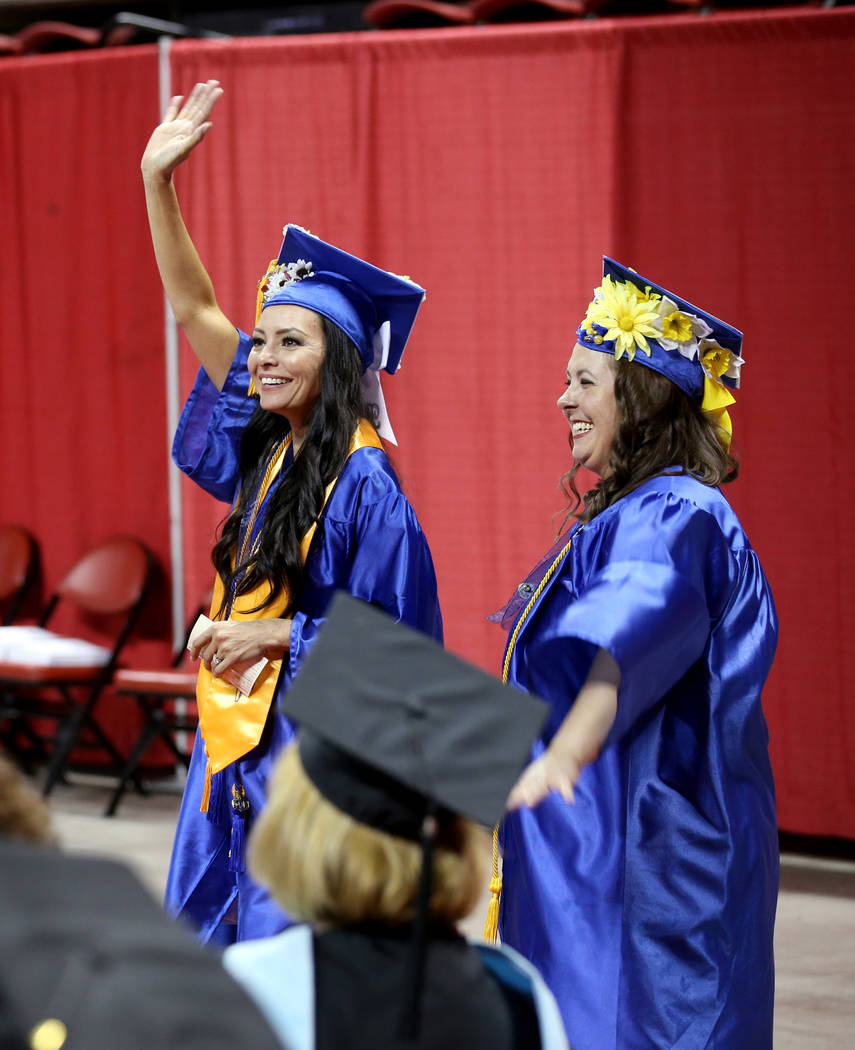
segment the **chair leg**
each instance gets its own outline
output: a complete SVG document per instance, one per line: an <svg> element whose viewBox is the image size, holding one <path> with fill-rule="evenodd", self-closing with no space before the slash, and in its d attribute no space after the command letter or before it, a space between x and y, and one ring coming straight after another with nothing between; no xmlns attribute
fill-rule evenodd
<svg viewBox="0 0 855 1050"><path fill-rule="evenodd" d="M162 737L175 756L183 765L185 769L189 770L190 762L190 756L179 748L175 741L175 734L178 730L173 727L164 727ZM183 732L190 732L188 729Z"/></svg>
<svg viewBox="0 0 855 1050"><path fill-rule="evenodd" d="M60 721L56 735L53 752L50 757L42 793L45 798L51 793L57 782L63 778L70 755L84 728L88 728L99 744L112 758L115 768L120 769L126 760L92 715L101 689L99 684L91 691L87 700L79 705L74 702L68 688L58 687L66 702L72 709L70 713ZM145 794L145 790L138 777L134 776L133 781L139 792Z"/></svg>
<svg viewBox="0 0 855 1050"><path fill-rule="evenodd" d="M118 776L118 782L104 812L104 816L113 816L126 789L128 781L137 781L133 776L142 758L151 744L161 732L160 727L150 721L146 721L136 745L125 763Z"/></svg>
<svg viewBox="0 0 855 1050"><path fill-rule="evenodd" d="M68 759L78 738L86 716L85 707L79 706L69 716L61 721L57 730L53 751L49 760L42 791L43 797L48 797L57 783L63 776Z"/></svg>
<svg viewBox="0 0 855 1050"><path fill-rule="evenodd" d="M8 724L0 726L0 741L8 754L14 757L24 772L28 775L34 775L37 765L46 761L48 753L43 740L35 731L25 717L8 719ZM27 745L22 747L22 741Z"/></svg>

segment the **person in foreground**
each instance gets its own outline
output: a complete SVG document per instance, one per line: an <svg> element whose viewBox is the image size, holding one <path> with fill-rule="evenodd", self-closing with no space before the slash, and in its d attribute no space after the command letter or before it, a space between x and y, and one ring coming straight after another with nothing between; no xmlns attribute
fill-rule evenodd
<svg viewBox="0 0 855 1050"><path fill-rule="evenodd" d="M271 938L233 945L222 956L226 969L245 986L289 1050L395 1050L399 1047L440 1050L565 1048L567 1044L556 1002L533 967L512 951L465 942L454 927L477 903L487 836L472 822L493 823L501 813L509 790L546 715L545 704L515 692L377 610L343 594L336 597L329 618L293 689L283 699L287 713L301 724L298 739L281 758L273 776L270 802L251 834L250 866L290 913L309 922Z"/></svg>
<svg viewBox="0 0 855 1050"><path fill-rule="evenodd" d="M577 332L559 405L569 424L575 463L567 486L581 465L601 476L573 527L522 588L531 596L507 610L512 627L505 656L505 679L550 701L552 716L512 794L501 834L504 862L500 926L502 938L538 966L559 1001L571 1042L587 1050L768 1050L772 1047L773 931L778 881L775 797L760 696L776 648L777 624L772 597L757 556L718 486L736 477L727 411L741 368L741 333L609 258L604 260L604 279Z"/></svg>
<svg viewBox="0 0 855 1050"><path fill-rule="evenodd" d="M230 1050L237 1045L260 1050L274 1050L278 1045L272 1030L249 995L222 968L219 955L204 948L167 916L129 867L103 858L66 854L60 847L49 807L17 768L0 755L0 1046L5 1050L117 1050L193 1050L199 1048Z"/></svg>
<svg viewBox="0 0 855 1050"><path fill-rule="evenodd" d="M232 505L213 553L216 575L210 625L194 638L190 653L202 660L197 690L200 724L176 832L166 894L167 910L196 926L202 940L221 944L282 930L289 920L244 871L244 834L264 804L266 779L274 758L294 733L290 724L275 708L273 696L288 689L324 618L333 593L341 588L383 608L392 616L440 640L442 629L433 565L425 537L391 467L378 433L392 437L379 383L379 368L395 372L424 294L422 289L289 225L279 254L259 283L255 328L250 336L236 329L220 310L210 281L184 226L172 181L173 169L187 158L211 127L210 115L223 91L215 81L197 85L185 102L177 96L149 141L141 162L156 260L173 310L202 366L179 423L172 452L178 465L209 494Z"/></svg>

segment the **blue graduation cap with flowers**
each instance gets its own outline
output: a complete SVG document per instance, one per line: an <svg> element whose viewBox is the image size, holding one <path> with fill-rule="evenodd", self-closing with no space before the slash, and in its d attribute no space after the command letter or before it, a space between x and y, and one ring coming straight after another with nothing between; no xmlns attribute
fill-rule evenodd
<svg viewBox="0 0 855 1050"><path fill-rule="evenodd" d="M692 398L701 400L701 409L721 427L723 441L728 448L732 431L727 409L735 400L730 390L738 388L740 380L742 335L740 331L612 259L603 256L603 279L576 333L578 341L584 346L641 364L662 374Z"/></svg>
<svg viewBox="0 0 855 1050"><path fill-rule="evenodd" d="M378 373L382 369L392 375L397 370L419 308L425 297L425 290L409 279L383 270L320 239L297 225L289 224L283 230L284 237L277 260L273 260L259 283L256 319L267 306L282 304L293 304L305 307L325 317L340 327L356 346L363 366L363 391L368 401L377 406L380 420L378 430L382 436L395 441L386 414Z"/></svg>

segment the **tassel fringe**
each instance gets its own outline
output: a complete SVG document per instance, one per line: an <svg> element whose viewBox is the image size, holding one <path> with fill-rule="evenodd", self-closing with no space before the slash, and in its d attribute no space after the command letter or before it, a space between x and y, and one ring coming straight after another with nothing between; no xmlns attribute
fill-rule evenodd
<svg viewBox="0 0 855 1050"><path fill-rule="evenodd" d="M209 813L210 800L212 781L212 768L210 758L206 764L206 768L202 796L200 804L200 811L204 813Z"/></svg>
<svg viewBox="0 0 855 1050"><path fill-rule="evenodd" d="M241 873L245 872L245 865L244 856L245 850L246 816L250 808L250 803L245 794L242 784L233 782L231 791L232 795L231 804L231 831L228 868L230 872Z"/></svg>
<svg viewBox="0 0 855 1050"><path fill-rule="evenodd" d="M244 857L245 845L245 823L243 814L232 812L231 833L228 866L229 872L243 873L245 869Z"/></svg>
<svg viewBox="0 0 855 1050"><path fill-rule="evenodd" d="M275 259L270 261L267 270L258 283L257 291L256 306L255 323L257 326L263 305L263 299L267 278L271 272L277 267L278 261ZM257 396L259 392L251 378L247 392L247 397Z"/></svg>
<svg viewBox="0 0 855 1050"><path fill-rule="evenodd" d="M226 786L225 781L227 774L223 771L212 775L209 794L209 803L207 811L208 821L216 825L221 825L226 822L224 816Z"/></svg>
<svg viewBox="0 0 855 1050"><path fill-rule="evenodd" d="M484 928L483 939L489 943L495 943L498 938L498 932L500 900L502 889L502 880L498 868L498 840L499 824L493 828L492 843L492 875L489 888L491 894Z"/></svg>
<svg viewBox="0 0 855 1050"><path fill-rule="evenodd" d="M502 881L500 877L493 877L490 883L490 891L491 895L488 907L483 936L484 940L490 943L495 943L498 938L498 926L500 899L502 887Z"/></svg>

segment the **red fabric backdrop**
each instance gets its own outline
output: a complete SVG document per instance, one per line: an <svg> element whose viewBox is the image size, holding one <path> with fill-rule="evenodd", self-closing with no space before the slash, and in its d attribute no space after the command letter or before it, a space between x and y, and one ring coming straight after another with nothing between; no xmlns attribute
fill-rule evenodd
<svg viewBox="0 0 855 1050"><path fill-rule="evenodd" d="M119 52L3 60L0 64L0 186L2 190L2 250L0 256L0 478L2 482L2 520L27 525L42 542L44 590L48 593L83 552L117 532L140 535L165 567L169 563L162 295L152 263L137 162L148 128L157 118L157 58L154 46ZM160 578L143 624L127 651L130 659L156 663L169 653L170 628L165 583ZM130 743L136 719L126 706L105 704L102 719L119 742ZM55 626L101 640L88 623L60 615Z"/></svg>
<svg viewBox="0 0 855 1050"><path fill-rule="evenodd" d="M555 407L576 324L599 278L599 255L610 254L746 329L744 383L734 417L743 477L728 490L772 580L781 618L781 645L766 699L782 826L790 831L855 836L855 731L847 700L853 680L845 640L854 623L847 601L855 571L844 533L854 507L843 437L848 319L855 149L850 130L855 84L850 74L855 11L802 9L774 13L585 21L559 24L174 45L171 62L175 91L212 76L227 87L211 135L178 180L186 217L230 318L251 325L256 279L278 247L281 225L292 220L428 287L428 297L400 372L384 384L400 447L393 455L435 551L449 647L496 670L503 634L485 621L551 542L563 503L555 483L569 463L566 428ZM159 348L160 300L144 234L136 161L154 106L139 85L152 82L148 64L113 131L134 143L111 148L79 193L115 207L93 209L87 221L129 238L145 325ZM138 389L118 418L74 407L75 464L125 440L164 478L159 434L142 448L138 430L163 409L151 383L145 411ZM27 291L28 310L21 311L21 267L5 261L3 400L38 406L39 386L22 378L11 335L36 316L47 322L56 300ZM208 548L223 509L184 486L186 590L191 600L209 584ZM25 223L14 262L28 255L27 281L42 280L32 248L46 240L38 207L20 188ZM92 495L75 484L55 506L92 529ZM152 494L136 519L165 542L165 507ZM35 514L36 482L14 462L14 484L35 490L12 507ZM78 129L63 147L83 163L94 159L89 135ZM53 121L72 121L73 99L55 91ZM135 329L103 373L118 369L139 340ZM3 411L2 454L12 460L20 425L9 434ZM65 527L55 511L33 522L54 533ZM194 367L184 348L182 385L188 389ZM126 65L117 62L109 74L132 81ZM89 338L80 344L78 362L93 356ZM91 262L78 250L77 280ZM76 321L61 317L62 340ZM130 52L142 66L151 56Z"/></svg>

